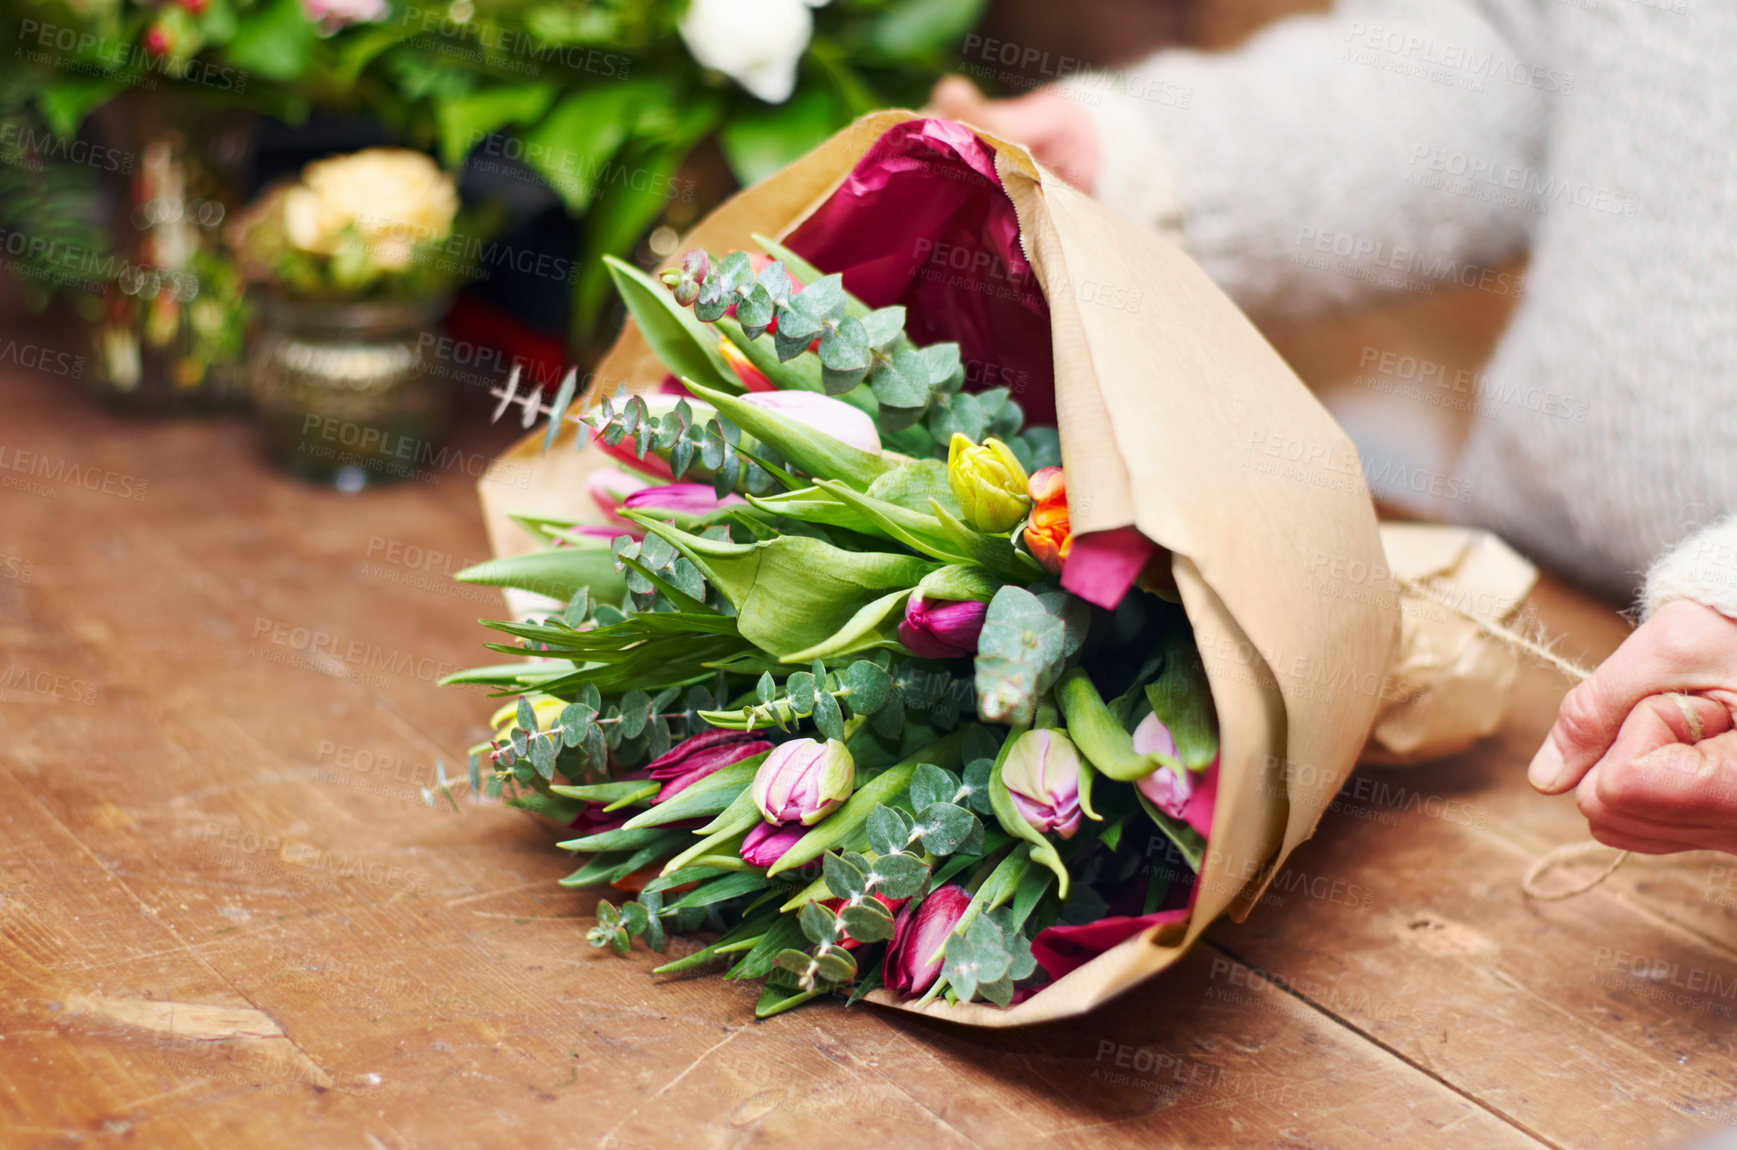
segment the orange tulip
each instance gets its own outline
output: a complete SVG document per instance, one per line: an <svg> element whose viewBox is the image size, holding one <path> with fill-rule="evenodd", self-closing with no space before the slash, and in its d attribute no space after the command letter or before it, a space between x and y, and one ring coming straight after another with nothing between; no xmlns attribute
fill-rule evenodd
<svg viewBox="0 0 1737 1150"><path fill-rule="evenodd" d="M1068 556L1072 541L1063 471L1058 467L1045 467L1030 476L1028 491L1035 505L1027 521L1023 534L1027 549L1048 570L1059 573Z"/></svg>
<svg viewBox="0 0 1737 1150"><path fill-rule="evenodd" d="M721 354L748 391L753 392L762 392L775 390L776 386L756 367L750 359L727 338L720 337L719 348Z"/></svg>

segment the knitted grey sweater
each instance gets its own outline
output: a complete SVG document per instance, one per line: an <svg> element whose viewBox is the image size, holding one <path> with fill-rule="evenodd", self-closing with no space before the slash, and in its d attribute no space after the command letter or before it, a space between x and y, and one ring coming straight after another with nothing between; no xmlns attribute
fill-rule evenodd
<svg viewBox="0 0 1737 1150"><path fill-rule="evenodd" d="M1430 283L1458 283L1522 296L1483 378L1476 418L1451 478L1465 500L1446 505L1457 516L1494 529L1549 567L1606 595L1629 597L1652 566L1645 607L1689 596L1737 617L1737 187L1737 2L1727 0L1346 0L1333 13L1280 21L1232 54L1166 50L1127 70L1073 75L1061 90L1091 112L1100 134L1097 198L1135 220L1172 233L1241 305L1292 319ZM1497 269L1521 251L1531 256L1522 282Z"/></svg>

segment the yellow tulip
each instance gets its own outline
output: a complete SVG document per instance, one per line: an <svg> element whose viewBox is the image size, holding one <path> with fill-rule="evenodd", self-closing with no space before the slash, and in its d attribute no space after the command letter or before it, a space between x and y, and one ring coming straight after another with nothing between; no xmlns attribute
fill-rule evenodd
<svg viewBox="0 0 1737 1150"><path fill-rule="evenodd" d="M979 531L995 534L1011 531L1026 515L1030 502L1027 492L1028 477L1022 465L1006 444L993 437L978 446L961 434L955 433L950 440L947 470L949 485L963 512L964 521Z"/></svg>

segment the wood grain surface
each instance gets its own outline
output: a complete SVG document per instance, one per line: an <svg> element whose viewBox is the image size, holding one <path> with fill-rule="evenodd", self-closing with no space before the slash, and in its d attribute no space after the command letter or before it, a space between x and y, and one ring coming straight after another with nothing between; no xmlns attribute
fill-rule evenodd
<svg viewBox="0 0 1737 1150"><path fill-rule="evenodd" d="M1633 862L1599 890L1568 903L1528 904L1518 878L1543 850L1585 836L1570 800L1534 797L1522 772L1565 687L1548 669L1527 668L1504 732L1466 755L1424 768L1361 770L1246 924L1223 924L1178 969L1085 1018L1026 1031L981 1033L829 1001L757 1025L752 990L707 974L655 979L642 949L623 959L584 944L595 899L554 885L572 867L548 828L521 813L461 801L458 812L422 800L437 755L456 768L493 706L479 691L436 688L440 674L487 658L475 619L498 613L494 593L452 584L449 574L485 554L470 473L506 442L500 430L465 430L445 466L395 488L350 497L303 487L266 469L243 422L127 423L100 412L68 382L14 369L0 377L0 1132L6 1146L702 1148L781 1144L838 1147L1651 1147L1737 1119L1737 859L1706 854ZM1569 656L1598 659L1627 629L1609 609L1548 584L1533 604Z"/></svg>

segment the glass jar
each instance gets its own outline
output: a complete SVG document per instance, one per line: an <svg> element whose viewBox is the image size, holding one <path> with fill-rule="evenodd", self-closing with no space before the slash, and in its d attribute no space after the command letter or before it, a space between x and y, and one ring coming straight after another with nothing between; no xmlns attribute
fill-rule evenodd
<svg viewBox="0 0 1737 1150"><path fill-rule="evenodd" d="M115 408L149 414L227 410L245 400L242 366L243 334L247 319L241 274L220 243L220 230L235 206L256 133L257 119L247 112L201 102L170 91L136 89L123 94L94 115L94 129L127 159L111 222L113 279L108 282L93 334L98 369L91 378L105 399Z"/></svg>
<svg viewBox="0 0 1737 1150"><path fill-rule="evenodd" d="M442 299L406 303L324 301L266 297L260 300L258 328L247 372L267 455L275 464L305 481L351 491L407 479L433 482L441 452L435 439L443 432L451 403L447 379L429 373L430 348L447 301Z"/></svg>

